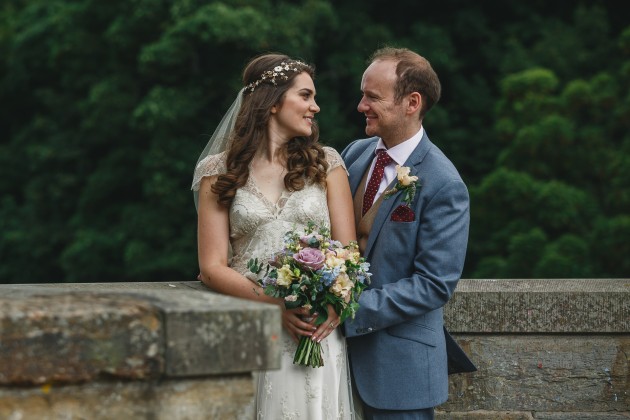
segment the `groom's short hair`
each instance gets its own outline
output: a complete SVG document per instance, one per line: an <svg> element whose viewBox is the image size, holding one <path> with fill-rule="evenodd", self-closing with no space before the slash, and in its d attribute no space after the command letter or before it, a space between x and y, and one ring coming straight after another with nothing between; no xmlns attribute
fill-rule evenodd
<svg viewBox="0 0 630 420"><path fill-rule="evenodd" d="M406 48L385 47L375 51L369 59L369 63L384 60L391 60L397 63L396 68L396 73L398 78L394 87L395 95L395 101L400 102L404 96L413 92L419 92L422 96L422 106L420 114L421 119L431 109L433 105L439 101L441 94L441 85L438 77L427 59L412 51Z"/></svg>

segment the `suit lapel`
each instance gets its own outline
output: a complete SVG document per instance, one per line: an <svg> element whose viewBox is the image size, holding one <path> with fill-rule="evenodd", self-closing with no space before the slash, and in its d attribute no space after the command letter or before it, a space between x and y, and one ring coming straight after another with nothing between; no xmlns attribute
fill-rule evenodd
<svg viewBox="0 0 630 420"><path fill-rule="evenodd" d="M365 255L369 256L372 247L378 236L383 225L390 215L395 204L399 204L401 192L397 192L388 198L383 200L379 208L370 232L365 251ZM416 175L419 179L421 185L422 183L422 178L419 174L422 161L428 152L432 145L425 131L422 139L407 160L403 166L410 166L410 175ZM397 182L397 179L394 179L387 189L392 189Z"/></svg>
<svg viewBox="0 0 630 420"><path fill-rule="evenodd" d="M404 166L411 166L411 174L415 170L417 170L422 161L430 149L433 145L427 135L426 130L421 141L406 161Z"/></svg>

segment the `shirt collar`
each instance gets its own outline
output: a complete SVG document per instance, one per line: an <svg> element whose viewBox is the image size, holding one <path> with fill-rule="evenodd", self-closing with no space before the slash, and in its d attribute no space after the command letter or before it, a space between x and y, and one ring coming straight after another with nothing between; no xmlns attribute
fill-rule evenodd
<svg viewBox="0 0 630 420"><path fill-rule="evenodd" d="M420 130L415 135L401 143L389 149L385 145L382 139L380 137L376 146L375 153L379 150L386 150L389 155L398 165L403 166L404 164L420 142L424 134L424 128L421 126Z"/></svg>

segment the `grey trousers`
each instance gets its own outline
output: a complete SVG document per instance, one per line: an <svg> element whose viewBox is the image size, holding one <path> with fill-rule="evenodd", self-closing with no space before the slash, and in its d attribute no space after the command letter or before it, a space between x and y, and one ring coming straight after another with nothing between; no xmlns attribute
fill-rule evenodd
<svg viewBox="0 0 630 420"><path fill-rule="evenodd" d="M355 413L360 420L434 420L434 409L433 407L417 410L384 410L371 407L364 403L358 393L353 383L352 385L353 397L355 409Z"/></svg>
<svg viewBox="0 0 630 420"><path fill-rule="evenodd" d="M352 386L352 390L355 413L358 420L434 420L434 408L432 407L424 409L407 411L408 410L382 410L368 406L361 398L356 388L353 375L351 376Z"/></svg>

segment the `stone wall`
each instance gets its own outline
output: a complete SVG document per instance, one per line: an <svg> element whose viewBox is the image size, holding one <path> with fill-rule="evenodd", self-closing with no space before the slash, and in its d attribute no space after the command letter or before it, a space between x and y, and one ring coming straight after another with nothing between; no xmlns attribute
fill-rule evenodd
<svg viewBox="0 0 630 420"><path fill-rule="evenodd" d="M439 408L441 419L561 419L565 420L630 419L630 279L606 279L586 280L568 279L564 280L466 280L461 282L445 313L447 327L479 368L476 373L450 376L450 400Z"/></svg>
<svg viewBox="0 0 630 420"><path fill-rule="evenodd" d="M279 368L280 310L274 306L236 299L212 293L198 282L183 283L79 284L0 286L0 420L103 419L145 419L166 420L189 419L236 419L252 417L250 403L254 394L251 371Z"/></svg>
<svg viewBox="0 0 630 420"><path fill-rule="evenodd" d="M250 418L253 392L252 371L279 367L280 313L276 307L214 294L198 282L168 283L0 285L0 419L231 419ZM437 409L436 419L554 419L561 420L630 419L630 279L571 280L462 280L445 313L446 326L480 369L475 373L451 376L449 401Z"/></svg>

